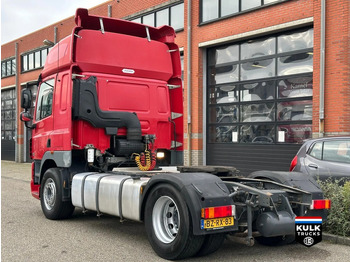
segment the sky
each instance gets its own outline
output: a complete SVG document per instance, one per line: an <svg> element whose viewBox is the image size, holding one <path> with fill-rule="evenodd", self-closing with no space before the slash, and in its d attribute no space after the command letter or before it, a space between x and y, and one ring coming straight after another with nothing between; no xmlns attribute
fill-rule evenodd
<svg viewBox="0 0 350 262"><path fill-rule="evenodd" d="M37 30L74 15L77 8L90 8L106 2L109 0L1 0L1 44L4 44L28 34Z"/></svg>

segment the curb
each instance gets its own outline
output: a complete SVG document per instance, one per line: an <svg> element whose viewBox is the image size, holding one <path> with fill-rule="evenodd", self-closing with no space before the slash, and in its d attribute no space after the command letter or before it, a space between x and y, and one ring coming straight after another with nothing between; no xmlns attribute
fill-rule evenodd
<svg viewBox="0 0 350 262"><path fill-rule="evenodd" d="M327 233L323 233L322 236L322 240L323 240L336 244L338 244L350 246L350 238L348 237L334 235Z"/></svg>

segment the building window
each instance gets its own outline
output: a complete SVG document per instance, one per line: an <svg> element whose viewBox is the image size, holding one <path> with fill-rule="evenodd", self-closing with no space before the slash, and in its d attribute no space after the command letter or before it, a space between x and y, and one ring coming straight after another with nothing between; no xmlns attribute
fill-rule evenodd
<svg viewBox="0 0 350 262"><path fill-rule="evenodd" d="M209 143L227 142L232 143L300 143L305 139L311 137L313 81L312 75L313 69L313 28L303 29L286 33L208 49L207 105L208 111L207 116Z"/></svg>
<svg viewBox="0 0 350 262"><path fill-rule="evenodd" d="M171 26L176 30L180 30L184 28L184 3L177 5L171 7L170 10L171 14L170 18L170 26Z"/></svg>
<svg viewBox="0 0 350 262"><path fill-rule="evenodd" d="M154 11L132 19L131 21L134 22L141 23L146 25L158 27L164 25L169 25L173 27L175 31L182 30L184 27L184 3L173 5L162 9L158 9Z"/></svg>
<svg viewBox="0 0 350 262"><path fill-rule="evenodd" d="M222 17L225 16L233 14L239 12L239 0L221 0L220 4L220 14Z"/></svg>
<svg viewBox="0 0 350 262"><path fill-rule="evenodd" d="M241 11L247 10L258 7L262 5L262 1L260 0L254 0L244 1L245 0L241 1Z"/></svg>
<svg viewBox="0 0 350 262"><path fill-rule="evenodd" d="M15 58L10 58L12 59L7 59L2 61L1 64L1 77L3 78L8 76L12 76L15 75L16 71L16 62Z"/></svg>
<svg viewBox="0 0 350 262"><path fill-rule="evenodd" d="M2 90L1 93L1 132L2 140L7 140L14 141L15 139L15 131L16 123L15 125L16 117L16 99L15 88L7 90Z"/></svg>
<svg viewBox="0 0 350 262"><path fill-rule="evenodd" d="M164 9L156 12L156 26L167 25L169 25L169 8L165 9Z"/></svg>
<svg viewBox="0 0 350 262"><path fill-rule="evenodd" d="M142 17L142 20L143 24L151 26L153 26L154 28L155 24L155 14L153 13L146 15Z"/></svg>
<svg viewBox="0 0 350 262"><path fill-rule="evenodd" d="M216 19L219 17L219 0L202 0L202 21L206 21Z"/></svg>
<svg viewBox="0 0 350 262"><path fill-rule="evenodd" d="M200 0L201 10L201 23L219 19L223 17L234 15L238 13L247 11L258 8L261 8L275 3L289 1L287 0L230 0Z"/></svg>
<svg viewBox="0 0 350 262"><path fill-rule="evenodd" d="M33 70L38 69L44 67L45 63L49 50L49 48L45 48L21 55L21 60L22 64L21 71L24 72Z"/></svg>

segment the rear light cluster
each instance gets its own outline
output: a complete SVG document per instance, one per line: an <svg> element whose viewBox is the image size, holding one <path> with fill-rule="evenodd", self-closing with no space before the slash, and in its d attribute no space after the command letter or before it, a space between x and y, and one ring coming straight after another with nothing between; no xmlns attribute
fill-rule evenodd
<svg viewBox="0 0 350 262"><path fill-rule="evenodd" d="M325 200L312 200L312 204L310 208L311 209L315 210L316 209L330 209L331 207L331 200L327 199L323 199Z"/></svg>
<svg viewBox="0 0 350 262"><path fill-rule="evenodd" d="M202 208L201 211L201 217L205 219L219 218L224 217L230 217L235 216L235 207L234 205L231 205L227 206L214 207Z"/></svg>
<svg viewBox="0 0 350 262"><path fill-rule="evenodd" d="M297 160L298 161L297 155L296 155L291 162L290 166L290 170L289 170L291 173L297 164Z"/></svg>

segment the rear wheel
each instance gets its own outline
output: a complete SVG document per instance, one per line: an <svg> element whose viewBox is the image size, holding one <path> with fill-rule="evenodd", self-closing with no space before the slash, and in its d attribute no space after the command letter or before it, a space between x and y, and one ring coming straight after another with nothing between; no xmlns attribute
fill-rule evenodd
<svg viewBox="0 0 350 262"><path fill-rule="evenodd" d="M67 218L71 216L74 210L74 206L72 205L71 201L62 201L62 186L60 178L60 168L51 168L46 171L42 180L40 191L41 191L40 197L42 210L46 218L53 220L63 219Z"/></svg>
<svg viewBox="0 0 350 262"><path fill-rule="evenodd" d="M177 189L170 185L164 184L158 185L151 191L146 203L145 212L145 225L148 238L154 250L160 257L173 260L182 259L193 256L198 252L202 245L204 240L204 236L197 236L193 235L192 223L189 211L185 201Z"/></svg>

